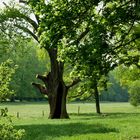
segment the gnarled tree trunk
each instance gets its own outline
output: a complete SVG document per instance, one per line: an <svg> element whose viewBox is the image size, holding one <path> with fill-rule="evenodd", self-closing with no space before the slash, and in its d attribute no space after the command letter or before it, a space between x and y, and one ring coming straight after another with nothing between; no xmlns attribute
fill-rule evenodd
<svg viewBox="0 0 140 140"><path fill-rule="evenodd" d="M50 109L50 113L49 118L53 119L56 118L69 118L68 113L67 115L66 105L66 101L67 91L66 86L61 83L61 82L60 80L58 87L56 91L55 90L53 94L53 91L48 97Z"/></svg>
<svg viewBox="0 0 140 140"><path fill-rule="evenodd" d="M63 78L64 64L62 62L58 62L57 59L57 49L53 48L54 49L49 49L48 52L50 57L51 65L51 71L48 75L47 82L48 93L48 97L50 108L50 113L49 118L69 118L68 113L67 115L66 104L66 98L68 91L68 90L63 80Z"/></svg>
<svg viewBox="0 0 140 140"><path fill-rule="evenodd" d="M48 75L44 76L40 75L37 75L37 78L41 80L45 83L45 86L40 85L40 84L35 83L31 83L40 90L40 92L48 96L48 98L50 109L50 113L49 118L53 119L68 118L69 118L66 107L66 99L68 92L69 88L70 88L75 85L81 81L79 79L75 79L70 85L66 86L63 79L64 65L64 63L62 62L58 62L57 57L57 48L50 48L52 49L47 49L50 59L51 69Z"/></svg>
<svg viewBox="0 0 140 140"><path fill-rule="evenodd" d="M45 87L35 83L32 84L38 88L39 88L40 92L44 94L48 95L48 99L50 108L50 113L49 118L54 119L65 118L69 118L66 108L66 98L68 93L68 89L69 89L65 84L63 79L64 63L60 62L57 61L57 49L53 48L52 49L48 49L49 57L50 55L51 66L51 70L48 74L47 76L43 76L39 75L36 77L40 79L45 83Z"/></svg>

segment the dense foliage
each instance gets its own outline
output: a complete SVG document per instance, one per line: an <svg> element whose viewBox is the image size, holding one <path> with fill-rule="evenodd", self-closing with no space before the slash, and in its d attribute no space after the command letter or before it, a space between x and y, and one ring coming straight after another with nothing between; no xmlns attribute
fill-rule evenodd
<svg viewBox="0 0 140 140"><path fill-rule="evenodd" d="M135 106L138 106L140 103L140 92L139 94L140 88L140 69L133 65L129 66L131 67L127 67L123 65L121 66L119 66L116 71L116 79L120 81L121 85L126 88L128 88L128 92L130 97L130 103Z"/></svg>
<svg viewBox="0 0 140 140"><path fill-rule="evenodd" d="M128 89L123 87L122 86L120 82L121 81L118 81L115 77L115 69L114 71L109 73L109 79L107 83L107 88L106 92L105 90L102 90L100 93L100 100L103 101L119 102L128 102L129 98L128 91Z"/></svg>
<svg viewBox="0 0 140 140"><path fill-rule="evenodd" d="M20 130L15 129L12 123L12 121L11 117L7 115L7 111L5 114L4 112L3 115L0 116L0 140L20 140L22 139L24 134L25 134L25 131L22 129L18 129ZM3 112L8 110L6 109L1 109L1 113L2 115L2 111ZM5 115L7 116L4 116Z"/></svg>
<svg viewBox="0 0 140 140"><path fill-rule="evenodd" d="M14 91L13 91L9 89L11 80L12 80L12 77L15 72L16 67L13 65L13 61L11 61L10 59L5 62L1 63L0 68L0 88L1 86L0 91L0 101L3 101L7 99L14 94Z"/></svg>
<svg viewBox="0 0 140 140"><path fill-rule="evenodd" d="M31 83L37 79L35 77L37 73L43 73L49 69L49 61L46 53L43 52L43 50L39 49L37 46L36 42L33 42L29 37L26 41L25 38L23 36L15 35L14 37L10 38L1 32L0 45L0 61L1 63L6 60L8 59L12 59L13 61L13 65L17 65L18 67L16 70L16 72L10 82L9 88L12 90L14 90L16 94L15 95L11 97L11 100L17 99L20 100L43 100L43 96L36 91L31 85ZM8 32L11 29L7 29ZM13 33L11 33L11 36L13 36Z"/></svg>

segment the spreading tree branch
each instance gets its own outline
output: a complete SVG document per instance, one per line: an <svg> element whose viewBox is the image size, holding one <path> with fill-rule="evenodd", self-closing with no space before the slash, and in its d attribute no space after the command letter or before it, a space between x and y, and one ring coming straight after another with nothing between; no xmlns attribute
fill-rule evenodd
<svg viewBox="0 0 140 140"><path fill-rule="evenodd" d="M36 22L29 17L25 15L20 13L21 14L21 18L22 18L32 25L35 31L37 31L38 25ZM20 18L20 17L19 16L19 18Z"/></svg>
<svg viewBox="0 0 140 140"><path fill-rule="evenodd" d="M123 44L121 44L115 47L113 50L115 50L121 47L121 46L125 46L130 44L130 43L134 42L138 39L140 39L140 36L136 36L136 37Z"/></svg>
<svg viewBox="0 0 140 140"><path fill-rule="evenodd" d="M120 46L122 46L123 43L125 39L130 33L133 27L134 27L135 19L133 19L133 21L131 25L130 26L129 30L128 31L123 38L116 42L115 45L116 45L121 42Z"/></svg>
<svg viewBox="0 0 140 140"><path fill-rule="evenodd" d="M85 37L90 30L89 27L87 27L84 32L82 32L75 42L78 43Z"/></svg>
<svg viewBox="0 0 140 140"><path fill-rule="evenodd" d="M19 3L27 4L29 3L25 0L19 0ZM39 24L39 16L35 14L34 14L37 21Z"/></svg>
<svg viewBox="0 0 140 140"><path fill-rule="evenodd" d="M38 42L39 42L38 39L38 37L31 31L27 28L16 24L14 24L14 26L20 29L29 34Z"/></svg>
<svg viewBox="0 0 140 140"><path fill-rule="evenodd" d="M22 3L27 4L27 1L25 0L19 0L19 3Z"/></svg>
<svg viewBox="0 0 140 140"><path fill-rule="evenodd" d="M136 63L135 64L137 67L138 68L140 69L140 65Z"/></svg>
<svg viewBox="0 0 140 140"><path fill-rule="evenodd" d="M81 93L79 93L79 94L68 97L69 99L72 98L76 98L83 95L85 93L83 92Z"/></svg>
<svg viewBox="0 0 140 140"><path fill-rule="evenodd" d="M47 88L43 86L40 84L36 83L32 83L32 85L39 89L40 92L45 95L49 95L48 94Z"/></svg>
<svg viewBox="0 0 140 140"><path fill-rule="evenodd" d="M35 31L37 31L38 25L36 22L29 17L23 13L22 13L17 9L9 7L5 2L4 5L5 5L7 9L6 14L4 13L6 17L7 15L6 19L5 17L3 21L8 20L10 18L17 19L15 18L23 19L31 25L33 26L31 27L33 27Z"/></svg>
<svg viewBox="0 0 140 140"><path fill-rule="evenodd" d="M47 78L48 77L44 76L37 74L36 77L37 78L41 80L45 83L47 82Z"/></svg>
<svg viewBox="0 0 140 140"><path fill-rule="evenodd" d="M81 33L77 39L72 42L68 44L68 46L76 44L79 44L82 39L87 35L90 30L90 29L91 28L87 27L84 32Z"/></svg>
<svg viewBox="0 0 140 140"><path fill-rule="evenodd" d="M72 80L74 81L69 85L67 87L68 89L79 83L81 80L79 79L74 79L76 80Z"/></svg>

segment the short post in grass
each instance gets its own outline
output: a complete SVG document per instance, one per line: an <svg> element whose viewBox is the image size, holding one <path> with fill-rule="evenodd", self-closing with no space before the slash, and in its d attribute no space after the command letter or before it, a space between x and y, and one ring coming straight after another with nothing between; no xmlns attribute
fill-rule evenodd
<svg viewBox="0 0 140 140"><path fill-rule="evenodd" d="M44 117L45 113L44 114L44 110L42 110L42 117Z"/></svg>
<svg viewBox="0 0 140 140"><path fill-rule="evenodd" d="M19 112L17 112L17 118L19 118Z"/></svg>
<svg viewBox="0 0 140 140"><path fill-rule="evenodd" d="M80 106L78 106L78 116L80 113Z"/></svg>

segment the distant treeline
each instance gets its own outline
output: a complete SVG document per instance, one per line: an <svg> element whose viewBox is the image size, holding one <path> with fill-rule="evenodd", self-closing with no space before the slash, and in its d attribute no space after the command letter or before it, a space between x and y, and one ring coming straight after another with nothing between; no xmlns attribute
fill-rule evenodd
<svg viewBox="0 0 140 140"><path fill-rule="evenodd" d="M49 66L50 64L47 53L46 53L39 48L36 43L31 40L26 40L28 41L23 40L20 38L15 36L14 40L12 39L13 40L6 39L1 33L1 37L0 41L4 41L4 43L0 42L0 47L2 52L0 54L0 64L8 59L11 59L15 64L19 68L17 68L13 78L12 79L10 86L11 90L14 90L15 94L15 95L11 97L10 101L44 101L48 99L44 97L44 96L40 94L41 93L30 84L33 82L41 82L36 80L36 74L44 74L44 73L49 71ZM122 88L117 80L116 81L112 72L109 76L109 81L107 82L111 84L109 86L107 91L101 91L100 98L101 101L115 101L119 102L124 101L128 101L128 95L127 90Z"/></svg>
<svg viewBox="0 0 140 140"><path fill-rule="evenodd" d="M36 102L43 101L47 101L47 98L41 97L21 97L23 98L18 97L14 97L9 100L12 102L19 102L26 101L31 102L34 101L32 102L38 101Z"/></svg>
<svg viewBox="0 0 140 140"><path fill-rule="evenodd" d="M125 88L121 87L119 82L115 79L113 73L110 73L109 78L109 83L111 84L110 87L108 87L107 91L102 91L100 96L100 100L102 101L106 101L121 102L128 102L129 98L128 90Z"/></svg>

